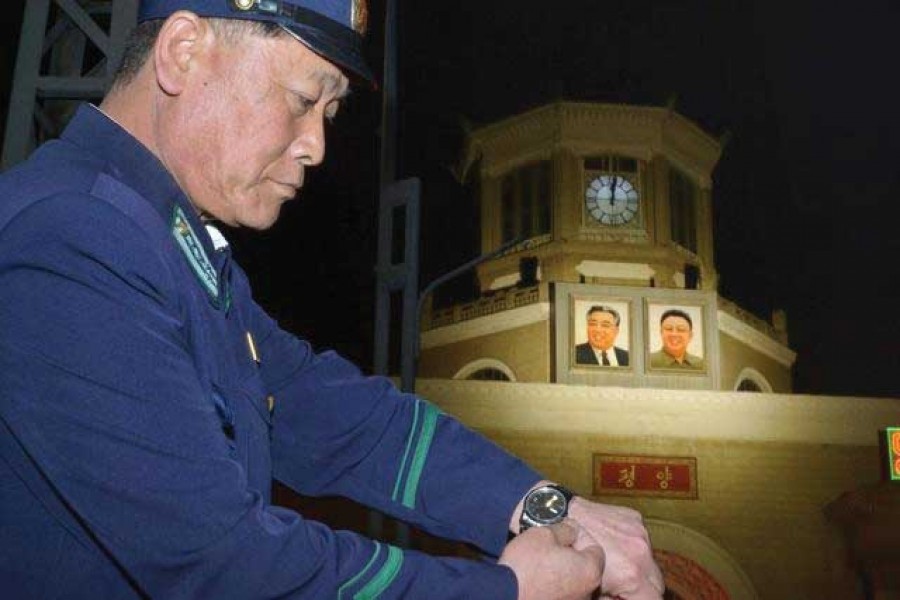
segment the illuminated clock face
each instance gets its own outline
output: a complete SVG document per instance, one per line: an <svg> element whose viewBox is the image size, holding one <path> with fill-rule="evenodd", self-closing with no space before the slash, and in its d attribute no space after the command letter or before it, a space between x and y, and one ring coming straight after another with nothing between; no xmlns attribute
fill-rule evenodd
<svg viewBox="0 0 900 600"><path fill-rule="evenodd" d="M586 188L585 197L586 208L591 217L601 224L612 226L624 225L632 221L638 213L639 207L639 195L633 184L626 178L620 175L601 175L592 179Z"/></svg>

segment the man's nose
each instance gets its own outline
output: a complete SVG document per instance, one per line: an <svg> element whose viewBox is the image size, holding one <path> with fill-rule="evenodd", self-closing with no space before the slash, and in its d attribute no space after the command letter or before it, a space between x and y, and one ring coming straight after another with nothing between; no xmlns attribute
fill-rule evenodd
<svg viewBox="0 0 900 600"><path fill-rule="evenodd" d="M324 158L325 152L324 119L318 114L309 114L298 120L294 132L294 140L291 145L291 156L305 166L313 166L321 164Z"/></svg>

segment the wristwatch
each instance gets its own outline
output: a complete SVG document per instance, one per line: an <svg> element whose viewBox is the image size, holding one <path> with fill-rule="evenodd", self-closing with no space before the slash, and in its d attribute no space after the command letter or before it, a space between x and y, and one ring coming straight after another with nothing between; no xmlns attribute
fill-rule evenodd
<svg viewBox="0 0 900 600"><path fill-rule="evenodd" d="M574 496L573 492L562 486L554 484L549 484L534 489L526 495L523 504L523 509L519 523L521 533L531 527L552 525L561 521L568 515L570 502Z"/></svg>

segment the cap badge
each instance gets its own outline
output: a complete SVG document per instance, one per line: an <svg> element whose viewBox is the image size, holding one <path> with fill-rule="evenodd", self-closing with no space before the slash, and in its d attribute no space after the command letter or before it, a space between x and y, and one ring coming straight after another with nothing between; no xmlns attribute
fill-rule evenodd
<svg viewBox="0 0 900 600"><path fill-rule="evenodd" d="M234 7L240 10L246 11L251 9L255 3L255 0L233 0Z"/></svg>
<svg viewBox="0 0 900 600"><path fill-rule="evenodd" d="M365 35L367 29L368 19L368 15L367 0L352 0L351 5L351 9L352 13L351 24L354 31L361 35Z"/></svg>

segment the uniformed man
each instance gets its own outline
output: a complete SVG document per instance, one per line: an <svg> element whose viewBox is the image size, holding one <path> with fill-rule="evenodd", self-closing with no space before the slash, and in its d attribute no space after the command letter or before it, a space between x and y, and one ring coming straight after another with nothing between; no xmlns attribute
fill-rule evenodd
<svg viewBox="0 0 900 600"><path fill-rule="evenodd" d="M305 171L324 160L324 123L336 114L351 83L372 78L359 50L366 9L360 0L146 0L113 87L100 106L83 105L58 140L42 146L28 162L0 177L0 590L8 598L256 598L363 599L388 598L583 599L595 591L632 600L659 600L663 584L639 515L631 510L591 503L554 484L418 397L401 394L385 379L366 377L334 353L315 354L306 343L285 332L253 302L246 276L230 257L227 241L209 223L265 229L303 186ZM497 560L478 561L432 557L326 527L270 502L273 477L306 495L345 495L431 532L475 544Z"/></svg>

